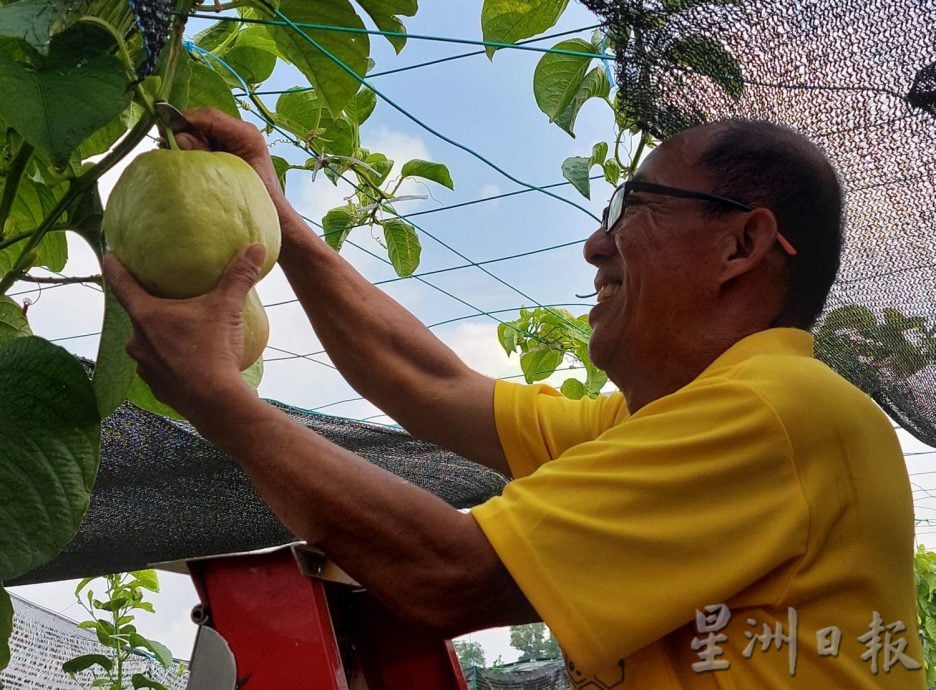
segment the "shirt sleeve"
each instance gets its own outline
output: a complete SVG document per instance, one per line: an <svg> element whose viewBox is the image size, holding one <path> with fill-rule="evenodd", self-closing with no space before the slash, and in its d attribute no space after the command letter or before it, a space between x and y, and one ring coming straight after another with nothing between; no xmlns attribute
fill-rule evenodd
<svg viewBox="0 0 936 690"><path fill-rule="evenodd" d="M544 463L554 459L573 446L595 438L628 415L623 396L618 393L593 399L570 400L548 385L526 385L496 381L494 397L495 421L498 435L514 476L519 477L527 475Z"/></svg>
<svg viewBox="0 0 936 690"><path fill-rule="evenodd" d="M747 386L715 377L704 384L659 399L591 441L572 446L528 476L509 483L503 494L473 509L472 514L524 594L554 632L567 656L583 671L626 657L693 619L696 608L725 601L776 568L804 554L809 516L785 430L772 408Z"/></svg>

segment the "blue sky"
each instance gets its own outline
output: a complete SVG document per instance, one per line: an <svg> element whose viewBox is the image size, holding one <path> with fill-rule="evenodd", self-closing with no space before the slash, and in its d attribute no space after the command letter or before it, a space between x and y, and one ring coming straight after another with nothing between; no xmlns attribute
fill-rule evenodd
<svg viewBox="0 0 936 690"><path fill-rule="evenodd" d="M527 183L543 185L562 181L560 164L567 155L589 155L593 143L613 136L611 112L601 103L586 104L578 120L576 140L548 122L532 98L532 73L540 54L503 49L490 61L482 55L374 79L375 86L435 129L484 155ZM431 235L453 247L475 262L585 239L595 222L584 212L534 192L495 201L423 215L414 220ZM333 369L310 359L292 357L286 353L307 354L321 349L297 304L286 302L293 297L281 275L274 271L258 288L268 308L272 331L261 395L301 407L353 418L371 418L380 412L364 401L333 404L357 396ZM435 275L427 281L484 310L516 310L520 305L574 303L573 313L585 313L588 301L575 298L574 293L591 293L593 270L581 259L581 243L569 247L490 265L488 269L527 297L473 268ZM416 156L446 163L451 171L456 190L420 185L406 191L431 194L430 200L399 203L400 212L422 211L516 190L517 186L486 165L429 133L381 102L362 130L363 143L401 162ZM90 287L70 286L21 295L36 300L29 312L34 331L82 355L94 357L102 307L100 293ZM495 321L480 316L438 328L435 332L478 370L495 377L519 374L517 358L507 359L496 340ZM164 591L156 601L158 615L140 624L143 632L166 643L179 657L187 657L195 629L187 616L196 599L185 577L164 575ZM480 0L452 3L425 3L417 16L405 22L411 33L480 40ZM471 314L472 309L411 278L383 287L427 324ZM308 173L290 172L286 194L300 211L317 220L350 193L347 187L334 188L321 174L313 184ZM471 51L471 47L411 39L400 57L395 56L385 40L374 35L371 40L378 71ZM70 595L73 584L64 583L12 589L16 593L73 617L82 615ZM460 265L466 262L425 234L420 272ZM390 267L351 245L342 251L373 282L394 277ZM489 663L501 654L506 662L516 656L502 631L475 635L485 646ZM556 191L598 214L611 190L606 183L597 181L590 202L568 187ZM595 25L595 17L573 2L555 31ZM73 275L97 272L91 255L76 240L67 273ZM272 89L304 84L293 70L281 69L267 85ZM386 255L364 227L353 232L350 240L382 256ZM933 455L910 457L911 472L926 472ZM922 473L913 479L928 492L936 482ZM277 152L299 162L306 156L278 145ZM925 507L935 502L919 491L921 515L934 514ZM902 435L907 451L927 450ZM104 183L105 189L115 181L112 174Z"/></svg>

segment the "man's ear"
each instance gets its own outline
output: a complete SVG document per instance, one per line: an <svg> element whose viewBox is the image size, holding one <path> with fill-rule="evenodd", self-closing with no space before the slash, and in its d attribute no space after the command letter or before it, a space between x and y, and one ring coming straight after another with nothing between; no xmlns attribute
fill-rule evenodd
<svg viewBox="0 0 936 690"><path fill-rule="evenodd" d="M721 279L722 285L760 266L775 246L778 226L774 212L765 208L756 208L744 215L744 221L734 226L726 238L722 263Z"/></svg>

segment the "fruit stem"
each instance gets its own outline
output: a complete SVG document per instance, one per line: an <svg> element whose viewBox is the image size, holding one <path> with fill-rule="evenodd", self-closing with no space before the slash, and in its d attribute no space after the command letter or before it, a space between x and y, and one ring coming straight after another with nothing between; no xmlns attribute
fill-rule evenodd
<svg viewBox="0 0 936 690"><path fill-rule="evenodd" d="M179 148L174 135L170 127L166 126L160 126L159 128L163 137L169 148L171 150L177 151Z"/></svg>
<svg viewBox="0 0 936 690"><path fill-rule="evenodd" d="M173 23L172 32L168 47L169 52L167 57L157 98L158 101L169 101L183 36L185 21L185 17L191 9L193 3L189 0L182 0L179 4Z"/></svg>

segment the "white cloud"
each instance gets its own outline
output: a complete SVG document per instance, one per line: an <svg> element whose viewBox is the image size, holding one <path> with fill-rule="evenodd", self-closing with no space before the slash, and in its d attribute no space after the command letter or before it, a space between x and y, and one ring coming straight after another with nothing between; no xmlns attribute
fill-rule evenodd
<svg viewBox="0 0 936 690"><path fill-rule="evenodd" d="M519 357L516 353L509 358L497 339L497 324L493 322L463 322L452 328L438 333L463 361L476 371L495 378L510 376L520 373Z"/></svg>
<svg viewBox="0 0 936 690"><path fill-rule="evenodd" d="M479 195L480 198L485 198L497 196L503 193L501 189L497 184L487 183L481 189ZM499 204L499 199L496 199L485 202L484 209L491 209L496 208Z"/></svg>

